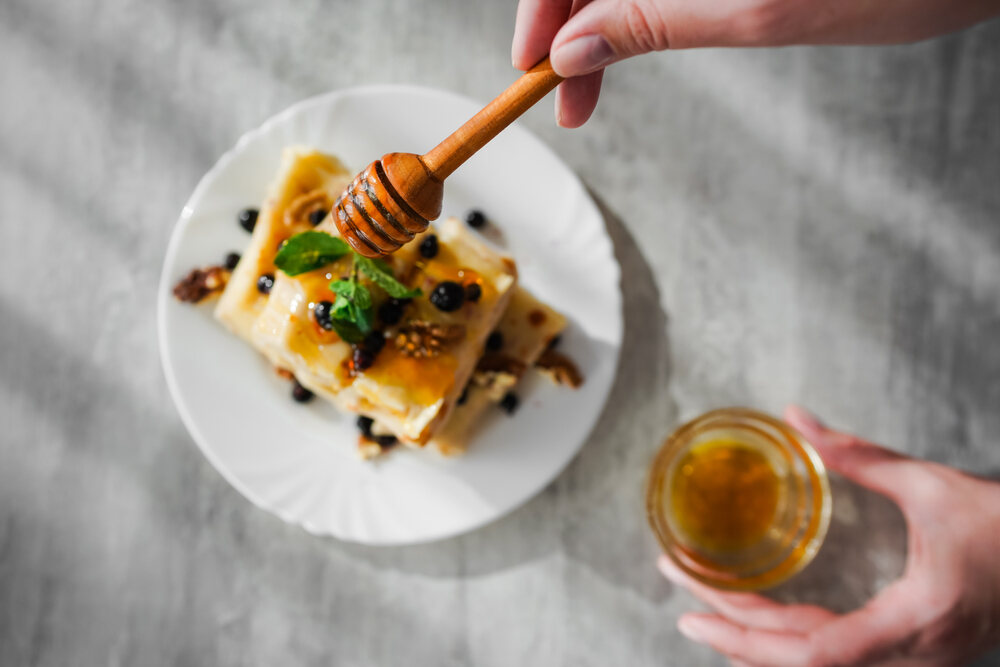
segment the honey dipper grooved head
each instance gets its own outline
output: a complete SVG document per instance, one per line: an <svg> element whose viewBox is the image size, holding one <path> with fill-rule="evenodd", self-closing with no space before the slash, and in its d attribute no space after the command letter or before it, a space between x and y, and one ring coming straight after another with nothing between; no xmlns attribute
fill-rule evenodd
<svg viewBox="0 0 1000 667"><path fill-rule="evenodd" d="M334 219L343 238L360 254L373 258L392 253L428 227L429 221L437 218L440 213L444 185L430 173L419 156L411 154L391 153L367 166L351 183L337 201L334 208Z"/></svg>

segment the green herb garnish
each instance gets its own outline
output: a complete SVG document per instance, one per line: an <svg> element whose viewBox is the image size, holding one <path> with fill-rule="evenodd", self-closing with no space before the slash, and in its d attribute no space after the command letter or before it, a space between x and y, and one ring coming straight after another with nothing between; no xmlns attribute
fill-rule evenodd
<svg viewBox="0 0 1000 667"><path fill-rule="evenodd" d="M331 312L332 320L352 323L363 335L372 331L374 318L372 297L369 289L357 281L356 272L352 272L352 277L348 280L336 280L330 283L330 288L337 296Z"/></svg>
<svg viewBox="0 0 1000 667"><path fill-rule="evenodd" d="M274 260L275 265L289 276L293 276L323 267L350 252L348 244L341 239L323 232L313 231L307 231L295 235L288 239L278 251Z"/></svg>
<svg viewBox="0 0 1000 667"><path fill-rule="evenodd" d="M414 298L422 294L422 290L408 288L397 280L393 275L390 268L385 262L364 257L356 254L354 260L356 266L363 272L376 284L384 290L390 297L398 299Z"/></svg>
<svg viewBox="0 0 1000 667"><path fill-rule="evenodd" d="M291 237L279 250L274 261L276 266L290 276L322 268L350 252L352 256L352 266L348 277L332 281L328 288L337 296L329 313L333 328L344 341L355 344L360 343L374 328L374 302L370 288L359 281L359 272L363 273L389 296L396 299L414 298L422 294L421 289L410 289L396 279L386 261L367 258L352 251L346 242L325 232L307 231Z"/></svg>

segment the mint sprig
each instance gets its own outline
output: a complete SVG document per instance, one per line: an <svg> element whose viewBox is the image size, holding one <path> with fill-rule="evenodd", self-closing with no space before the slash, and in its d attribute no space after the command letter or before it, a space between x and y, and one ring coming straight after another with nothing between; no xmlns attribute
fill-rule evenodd
<svg viewBox="0 0 1000 667"><path fill-rule="evenodd" d="M397 299L413 298L421 295L422 291L418 288L412 289L408 288L397 280L393 275L390 268L385 262L368 258L356 254L354 260L356 266L391 297Z"/></svg>
<svg viewBox="0 0 1000 667"><path fill-rule="evenodd" d="M349 245L341 239L323 232L313 231L306 231L293 236L284 243L277 253L274 260L275 265L289 276L294 276L323 267L352 251Z"/></svg>
<svg viewBox="0 0 1000 667"><path fill-rule="evenodd" d="M356 280L356 275L347 280L336 280L330 283L329 287L337 296L331 311L331 316L333 320L352 323L363 335L372 331L374 320L374 310L370 290Z"/></svg>
<svg viewBox="0 0 1000 667"><path fill-rule="evenodd" d="M333 280L328 287L336 296L331 311L331 323L340 338L349 343L358 344L374 329L374 300L370 288L359 281L359 271L392 298L399 299L413 298L422 295L421 289L410 289L396 279L386 261L367 258L352 251L346 242L325 232L307 231L291 237L279 250L275 257L275 265L290 277L322 268L349 253L353 256L349 277Z"/></svg>

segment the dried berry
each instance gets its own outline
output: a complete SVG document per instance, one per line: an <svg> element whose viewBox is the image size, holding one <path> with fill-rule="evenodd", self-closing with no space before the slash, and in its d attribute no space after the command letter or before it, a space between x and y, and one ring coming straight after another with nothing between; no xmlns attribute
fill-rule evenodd
<svg viewBox="0 0 1000 667"><path fill-rule="evenodd" d="M463 405L467 401L469 389L468 385L466 385L461 394L458 398L456 402L457 405Z"/></svg>
<svg viewBox="0 0 1000 667"><path fill-rule="evenodd" d="M519 398L512 392L507 392L498 405L509 415L513 414L517 409L519 405Z"/></svg>
<svg viewBox="0 0 1000 667"><path fill-rule="evenodd" d="M388 448L396 445L398 441L395 435L388 434L383 435L379 435L371 436L371 439L379 445L384 448Z"/></svg>
<svg viewBox="0 0 1000 667"><path fill-rule="evenodd" d="M258 291L263 294L269 294L274 284L274 274L263 274L258 278L257 285Z"/></svg>
<svg viewBox="0 0 1000 667"><path fill-rule="evenodd" d="M295 379L293 379L292 390L291 395L296 402L304 403L310 401L314 396L313 392L303 386Z"/></svg>
<svg viewBox="0 0 1000 667"><path fill-rule="evenodd" d="M325 330L329 331L333 329L332 316L332 310L333 304L329 301L321 301L315 305L313 313L316 323Z"/></svg>
<svg viewBox="0 0 1000 667"><path fill-rule="evenodd" d="M374 421L372 418L362 415L357 418L356 424L362 435L370 438L372 434L371 431Z"/></svg>
<svg viewBox="0 0 1000 667"><path fill-rule="evenodd" d="M419 251L422 257L429 259L435 258L439 251L438 236L432 234L423 239L419 246Z"/></svg>
<svg viewBox="0 0 1000 667"><path fill-rule="evenodd" d="M497 351L501 349L503 345L503 336L501 332L497 331L493 331L488 337L486 341L486 349L489 351Z"/></svg>
<svg viewBox="0 0 1000 667"><path fill-rule="evenodd" d="M231 271L235 269L241 258L241 255L235 252L230 252L225 256L224 266Z"/></svg>
<svg viewBox="0 0 1000 667"><path fill-rule="evenodd" d="M239 224L246 232L253 232L256 223L260 212L256 209L249 208L243 210L238 213L237 218Z"/></svg>
<svg viewBox="0 0 1000 667"><path fill-rule="evenodd" d="M364 347L354 347L353 356L353 360L354 370L357 372L363 372L372 366L375 362L376 357L372 352Z"/></svg>
<svg viewBox="0 0 1000 667"><path fill-rule="evenodd" d="M391 299L381 304L378 310L378 316L383 325L390 326L397 324L402 318L404 305L401 300L395 299Z"/></svg>
<svg viewBox="0 0 1000 667"><path fill-rule="evenodd" d="M440 310L447 312L451 312L457 310L462 307L465 299L465 289L458 283L450 281L443 281L435 287L430 296L431 303Z"/></svg>
<svg viewBox="0 0 1000 667"><path fill-rule="evenodd" d="M316 209L309 214L308 219L309 223L314 227L320 225L326 217L328 213L325 209Z"/></svg>
<svg viewBox="0 0 1000 667"><path fill-rule="evenodd" d="M482 294L482 287L477 283L471 283L465 287L465 297L467 301L475 303L479 300Z"/></svg>
<svg viewBox="0 0 1000 667"><path fill-rule="evenodd" d="M482 228L487 222L485 215L480 211L475 209L468 212L466 216L466 221L469 226L475 229Z"/></svg>
<svg viewBox="0 0 1000 667"><path fill-rule="evenodd" d="M386 342L384 335L381 331L376 330L368 334L363 341L362 345L374 355L378 355L384 347Z"/></svg>

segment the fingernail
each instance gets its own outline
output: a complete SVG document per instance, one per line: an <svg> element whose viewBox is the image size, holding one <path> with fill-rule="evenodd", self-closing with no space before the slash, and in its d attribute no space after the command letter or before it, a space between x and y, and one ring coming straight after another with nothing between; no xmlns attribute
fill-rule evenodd
<svg viewBox="0 0 1000 667"><path fill-rule="evenodd" d="M595 71L608 64L615 58L615 54L609 43L601 35L585 35L574 39L558 47L551 55L551 61L555 70L563 76L576 76Z"/></svg>
<svg viewBox="0 0 1000 667"><path fill-rule="evenodd" d="M793 405L788 407L788 411L800 425L806 429L814 431L823 431L824 427L820 420L807 410L797 405Z"/></svg>
<svg viewBox="0 0 1000 667"><path fill-rule="evenodd" d="M679 620L677 626L679 631L686 637L691 640L700 643L706 642L703 624L696 618L686 616L682 616Z"/></svg>
<svg viewBox="0 0 1000 667"><path fill-rule="evenodd" d="M663 575L672 582L676 584L682 583L683 577L681 572L668 556L662 554L657 561L658 568Z"/></svg>

